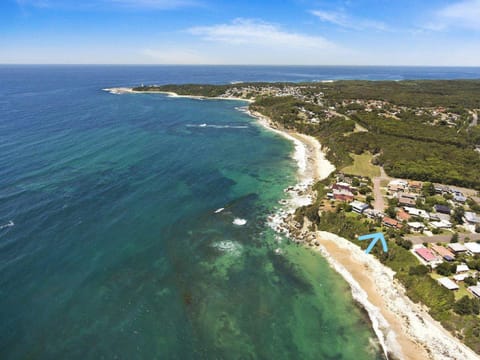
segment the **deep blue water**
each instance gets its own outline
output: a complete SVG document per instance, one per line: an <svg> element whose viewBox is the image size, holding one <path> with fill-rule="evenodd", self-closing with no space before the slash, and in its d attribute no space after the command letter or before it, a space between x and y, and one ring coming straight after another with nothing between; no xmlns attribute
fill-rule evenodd
<svg viewBox="0 0 480 360"><path fill-rule="evenodd" d="M329 268L323 259L284 240L280 243L265 224L266 217L277 208L285 187L296 182L291 143L259 127L254 120L236 109L245 103L228 101L203 101L154 95L113 95L100 90L105 87L136 85L140 83L228 83L232 81L296 81L344 78L378 79L417 78L480 78L480 69L427 68L235 67L0 66L0 324L0 359L85 359L114 358L126 359L299 358L370 359L380 355L371 341L373 334L363 313L355 306L345 283ZM245 226L233 225L235 217L248 220ZM282 247L285 255L275 255L276 247ZM213 212L220 207L227 208L217 215Z"/></svg>

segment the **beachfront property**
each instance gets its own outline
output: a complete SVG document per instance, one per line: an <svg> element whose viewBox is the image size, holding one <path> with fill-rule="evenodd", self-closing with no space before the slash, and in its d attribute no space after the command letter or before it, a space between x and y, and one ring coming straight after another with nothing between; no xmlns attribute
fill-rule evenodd
<svg viewBox="0 0 480 360"><path fill-rule="evenodd" d="M480 298L480 286L477 284L476 286L472 286L468 287L468 289L472 294L478 298Z"/></svg>
<svg viewBox="0 0 480 360"><path fill-rule="evenodd" d="M459 287L455 282L450 279L446 277L443 277L436 280L440 283L440 284L449 290L450 290L454 291L459 289Z"/></svg>
<svg viewBox="0 0 480 360"><path fill-rule="evenodd" d="M363 214L363 212L369 208L369 205L365 203L358 201L355 200L350 203L353 212L355 212L359 214Z"/></svg>
<svg viewBox="0 0 480 360"><path fill-rule="evenodd" d="M436 261L440 260L439 259L430 249L422 245L414 247L413 252L416 256L421 258L424 262L429 263Z"/></svg>
<svg viewBox="0 0 480 360"><path fill-rule="evenodd" d="M351 202L354 200L354 194L350 191L342 189L333 189L332 194L333 192L333 199L338 201Z"/></svg>

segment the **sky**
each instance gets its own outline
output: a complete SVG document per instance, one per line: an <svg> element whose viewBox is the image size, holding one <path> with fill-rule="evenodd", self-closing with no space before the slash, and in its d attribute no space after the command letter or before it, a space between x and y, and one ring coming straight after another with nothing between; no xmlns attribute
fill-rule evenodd
<svg viewBox="0 0 480 360"><path fill-rule="evenodd" d="M338 0L328 1L288 0L227 1L213 0L0 0L0 63L7 64L199 64L284 65L369 65L480 66L480 0Z"/></svg>

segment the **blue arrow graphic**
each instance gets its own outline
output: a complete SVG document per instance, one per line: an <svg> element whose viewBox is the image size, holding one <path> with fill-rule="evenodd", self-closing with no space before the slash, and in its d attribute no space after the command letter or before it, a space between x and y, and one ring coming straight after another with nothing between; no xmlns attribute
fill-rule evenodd
<svg viewBox="0 0 480 360"><path fill-rule="evenodd" d="M362 241L363 240L373 239L372 240L368 247L365 251L368 254L372 249L379 239L381 241L383 248L383 252L388 252L387 242L386 241L383 234L383 233L378 232L380 233L374 233L366 235L360 236L359 235L358 240Z"/></svg>

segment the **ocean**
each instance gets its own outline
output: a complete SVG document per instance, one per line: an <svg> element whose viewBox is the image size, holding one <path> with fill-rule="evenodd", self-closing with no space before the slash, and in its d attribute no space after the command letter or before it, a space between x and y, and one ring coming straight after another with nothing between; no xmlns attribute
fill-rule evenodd
<svg viewBox="0 0 480 360"><path fill-rule="evenodd" d="M379 359L383 357L365 313L354 303L348 285L320 256L295 245L266 226L267 217L282 208L278 202L286 196L283 189L296 183L296 164L291 157L293 144L264 128L241 110L246 102L173 98L158 94L134 94L114 95L101 90L108 87L158 83L228 83L238 81L314 81L342 79L427 79L480 78L480 68L293 67L132 66L0 66L0 323L0 359Z"/></svg>

